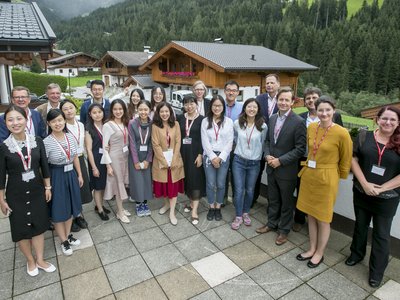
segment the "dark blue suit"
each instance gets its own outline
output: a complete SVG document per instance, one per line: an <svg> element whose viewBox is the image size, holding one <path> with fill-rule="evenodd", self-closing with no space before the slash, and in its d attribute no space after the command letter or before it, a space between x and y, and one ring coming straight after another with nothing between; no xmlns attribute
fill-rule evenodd
<svg viewBox="0 0 400 300"><path fill-rule="evenodd" d="M264 118L266 124L268 125L269 119L268 108L269 110L268 103L268 93L263 93L265 94L261 94L256 97L257 103L258 101L261 107L261 111ZM278 107L276 104L275 106L271 114L271 115L274 114L278 112Z"/></svg>
<svg viewBox="0 0 400 300"><path fill-rule="evenodd" d="M86 125L87 120L88 112L89 107L93 102L91 98L85 100L80 109L80 122ZM110 112L110 103L108 99L103 99L103 105L105 113L105 119L108 119Z"/></svg>
<svg viewBox="0 0 400 300"><path fill-rule="evenodd" d="M35 132L35 136L43 138L45 138L47 134L46 133L46 127L44 121L41 116L39 112L32 109L30 109L33 124ZM4 116L3 114L0 118L0 143L2 143L8 137L10 133L6 126Z"/></svg>

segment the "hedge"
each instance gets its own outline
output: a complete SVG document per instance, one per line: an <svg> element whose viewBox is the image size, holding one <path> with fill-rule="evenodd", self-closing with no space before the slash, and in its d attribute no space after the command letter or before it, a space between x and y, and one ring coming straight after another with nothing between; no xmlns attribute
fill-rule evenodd
<svg viewBox="0 0 400 300"><path fill-rule="evenodd" d="M42 74L42 75L30 72L26 72L22 71L12 70L12 77L14 86L22 86L26 87L33 93L40 95L45 94L47 85L51 83L56 83L60 85L62 91L65 91L67 87L67 78L60 76Z"/></svg>

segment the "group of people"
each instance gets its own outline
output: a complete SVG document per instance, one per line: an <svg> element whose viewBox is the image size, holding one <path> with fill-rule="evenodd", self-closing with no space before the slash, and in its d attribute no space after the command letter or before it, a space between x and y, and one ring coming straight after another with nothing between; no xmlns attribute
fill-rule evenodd
<svg viewBox="0 0 400 300"><path fill-rule="evenodd" d="M80 109L80 122L76 117L77 107L72 100L60 100L61 91L57 84L49 84L47 91L49 101L34 110L29 109L29 90L23 87L15 87L12 92L12 103L0 119L0 204L2 211L9 216L13 241L17 242L27 261L27 274L36 276L40 269L52 273L56 267L43 260L44 233L52 223L60 240L62 253L69 256L80 242L71 232L72 224L84 228L88 226L82 215L82 204L95 200L95 209L101 219L107 222L110 212L102 201L116 198L116 219L129 224L131 214L123 205L123 201L130 199L136 203L135 213L140 217L152 215L147 202L154 198L165 198L159 214L169 213L170 224L177 225L175 210L178 193L185 193L190 200L183 210L191 215L191 222L196 226L199 222L198 208L200 198L206 197L209 205L206 220L222 221L222 209L229 180L232 188L235 217L230 225L234 231L242 225L251 226L250 209L259 195L261 177L266 167L268 183L268 220L265 226L256 229L257 233L278 232L275 242L278 246L286 243L290 230L300 230L307 215L310 242L308 250L296 256L298 261L307 261L307 267L316 268L323 262L340 178L346 178L351 167L355 176L354 199L356 223L350 257L345 262L350 266L357 264L365 257L368 228L372 217L374 223L369 282L371 286L379 286L388 262L391 223L398 205L399 195L396 189L400 186L400 137L399 127L400 111L392 107L382 108L377 117L378 129L374 132L361 132L354 145L347 130L343 128L340 114L336 113L334 101L329 96L323 96L318 88L307 88L303 94L308 112L298 115L293 112L294 94L290 87L280 87L278 74L268 74L266 78L266 93L242 102L237 101L240 91L237 81L227 81L224 87L225 97L215 94L210 101L205 98L207 87L199 80L193 84L193 94L183 97L183 114L176 114L166 99L165 91L160 85L152 88L150 101L145 100L140 88L130 91L128 104L116 97L111 101L104 98L104 83L99 80L91 81L92 98L85 101ZM34 247L36 258L31 254Z"/></svg>

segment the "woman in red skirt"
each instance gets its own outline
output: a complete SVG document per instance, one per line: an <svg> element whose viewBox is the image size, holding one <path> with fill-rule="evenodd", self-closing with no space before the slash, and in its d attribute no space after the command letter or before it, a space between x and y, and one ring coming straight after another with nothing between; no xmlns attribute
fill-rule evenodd
<svg viewBox="0 0 400 300"><path fill-rule="evenodd" d="M177 220L175 214L175 209L178 193L183 193L184 189L184 184L183 180L184 176L183 161L180 153L181 141L180 125L176 122L172 107L167 102L163 102L158 105L154 116L152 128L152 143L154 154L152 169L153 183L154 194L156 198L165 197L165 205L159 210L159 214L163 214L170 210L170 221L172 225L177 225Z"/></svg>

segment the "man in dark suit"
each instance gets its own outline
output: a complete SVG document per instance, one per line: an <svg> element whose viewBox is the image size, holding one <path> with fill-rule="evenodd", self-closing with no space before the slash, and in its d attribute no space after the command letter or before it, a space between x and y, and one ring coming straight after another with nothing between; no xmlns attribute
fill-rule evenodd
<svg viewBox="0 0 400 300"><path fill-rule="evenodd" d="M279 110L277 114L272 115L269 120L267 137L265 142L264 153L265 159L267 163L268 187L268 223L264 226L257 229L257 233L266 233L270 231L278 231L278 235L275 241L276 245L281 245L287 242L287 237L291 229L293 222L293 214L295 206L295 201L293 194L296 187L298 168L298 159L304 155L306 147L306 128L303 120L291 110L294 101L293 92L290 87L282 87L277 94L277 105Z"/></svg>
<svg viewBox="0 0 400 300"><path fill-rule="evenodd" d="M278 74L269 74L265 76L266 84L266 93L258 95L256 99L260 104L261 110L266 124L268 125L269 117L278 112L278 108L276 104L277 100L277 96L278 90L280 86L280 80ZM252 206L255 204L259 196L262 176L265 168L265 160L262 158L260 162L260 171L256 183L254 191L253 201Z"/></svg>
<svg viewBox="0 0 400 300"><path fill-rule="evenodd" d="M315 107L315 103L322 94L321 90L316 87L309 87L304 90L303 96L304 94L304 99L305 107L309 110L298 115L303 119L305 123L307 128L312 123L319 121ZM301 230L306 221L305 218L305 214L296 208L295 211L294 222L293 227L293 231L297 232ZM333 116L333 122L341 126L343 126L342 118L339 112L335 112ZM307 157L307 152L299 161L299 169L302 161L306 161ZM299 191L300 183L300 178L297 178L297 191Z"/></svg>
<svg viewBox="0 0 400 300"><path fill-rule="evenodd" d="M104 91L105 85L103 81L101 80L93 80L90 87L92 95L92 98L86 99L82 105L80 109L80 120L85 126L87 121L88 111L89 106L93 103L97 103L103 106L105 113L105 118L106 120L109 116L110 112L110 104L109 100L104 98Z"/></svg>
<svg viewBox="0 0 400 300"><path fill-rule="evenodd" d="M17 86L12 89L11 96L12 105L13 104L22 108L26 111L28 120L26 129L27 133L36 136L43 138L46 137L46 129L44 121L41 116L40 113L28 107L31 100L30 96L30 92L28 88L21 86ZM9 136L9 132L5 124L4 115L0 116L0 144Z"/></svg>

